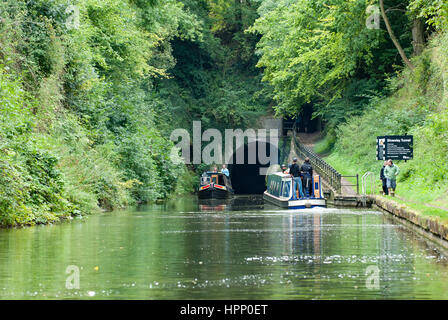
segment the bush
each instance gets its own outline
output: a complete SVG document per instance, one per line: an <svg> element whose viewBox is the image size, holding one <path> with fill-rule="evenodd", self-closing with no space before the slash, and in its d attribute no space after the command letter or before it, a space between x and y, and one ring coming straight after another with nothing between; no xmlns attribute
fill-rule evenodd
<svg viewBox="0 0 448 320"><path fill-rule="evenodd" d="M399 77L390 83L392 87L399 87L391 97L373 99L365 112L360 116L350 118L347 122L338 128L334 154L329 157L329 161L337 166L347 173L358 173L362 174L367 171L379 172L382 163L376 160L376 137L384 135L398 135L409 134L414 135L414 160L397 163L402 170L398 181L403 184L401 188L406 196L423 201L431 201L448 189L448 112L446 104L448 96L443 83L446 72L448 53L445 49L446 43L440 39L446 39L447 35L443 34L433 40L432 45L422 56L414 60L416 66L415 72L411 74L407 69ZM344 159L342 166L340 159Z"/></svg>
<svg viewBox="0 0 448 320"><path fill-rule="evenodd" d="M61 217L78 213L77 206L67 199L64 190L64 183L60 172L57 167L58 160L55 154L40 148L33 136L33 118L29 105L33 105L33 99L27 96L20 83L20 79L7 73L8 69L4 66L0 66L0 104L2 108L0 115L0 224L10 226L28 224L45 223L51 221L57 221Z"/></svg>

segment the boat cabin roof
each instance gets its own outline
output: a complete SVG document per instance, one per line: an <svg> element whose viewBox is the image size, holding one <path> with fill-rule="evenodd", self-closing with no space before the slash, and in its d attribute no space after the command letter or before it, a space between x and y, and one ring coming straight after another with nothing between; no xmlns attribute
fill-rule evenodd
<svg viewBox="0 0 448 320"><path fill-rule="evenodd" d="M284 174L283 172L276 172L274 173L273 173L269 176L277 176L282 178L283 179L289 179L292 177L288 174Z"/></svg>
<svg viewBox="0 0 448 320"><path fill-rule="evenodd" d="M205 172L204 171L203 176L205 175L209 176L214 175L224 175L224 173L218 172Z"/></svg>
<svg viewBox="0 0 448 320"><path fill-rule="evenodd" d="M228 177L224 174L220 172L204 172L201 177L200 180L201 185L203 185L213 183L221 185L224 185L231 188L231 183L229 177Z"/></svg>

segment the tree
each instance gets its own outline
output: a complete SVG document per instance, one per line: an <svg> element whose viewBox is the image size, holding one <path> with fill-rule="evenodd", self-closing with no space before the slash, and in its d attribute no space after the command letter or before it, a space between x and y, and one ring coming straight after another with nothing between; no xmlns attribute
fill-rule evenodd
<svg viewBox="0 0 448 320"><path fill-rule="evenodd" d="M446 30L448 27L448 2L445 0L410 0L408 8L410 12L414 15L419 18L423 18L428 25L434 27L438 30Z"/></svg>
<svg viewBox="0 0 448 320"><path fill-rule="evenodd" d="M412 35L413 39L414 56L420 56L423 51L425 44L425 39L424 35L425 29L425 22L423 18L415 17L413 21Z"/></svg>
<svg viewBox="0 0 448 320"><path fill-rule="evenodd" d="M368 64L372 62L372 49L378 46L381 32L377 30L370 30L365 27L366 14L365 16L366 5L364 0L324 0L313 1L299 0L294 2L285 0L275 4L268 0L266 4L261 6L263 14L249 31L261 34L261 39L257 46L260 57L258 66L264 69L264 80L268 81L275 87L275 97L278 102L276 109L279 114L296 114L300 109L302 104L315 99L328 103L340 97L345 88L347 79L354 75L359 65L364 63Z"/></svg>
<svg viewBox="0 0 448 320"><path fill-rule="evenodd" d="M392 29L388 18L384 7L384 0L380 0L380 2L381 14L385 23L388 32L390 37L398 51L403 60L408 67L412 70L416 69L415 68L411 61L407 58L406 54L401 46ZM419 29L417 28L415 29L416 37L419 37L418 41L420 40Z"/></svg>

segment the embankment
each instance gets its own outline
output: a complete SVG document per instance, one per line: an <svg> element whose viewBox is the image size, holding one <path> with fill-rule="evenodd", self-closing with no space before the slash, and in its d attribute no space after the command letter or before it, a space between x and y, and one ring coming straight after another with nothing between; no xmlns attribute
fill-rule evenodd
<svg viewBox="0 0 448 320"><path fill-rule="evenodd" d="M382 161L376 160L376 137L383 135L403 135L408 134L414 136L414 159L410 161L396 161L401 170L396 191L397 197L392 204L378 197L379 204L425 229L435 231L446 236L446 231L435 221L448 222L448 144L448 93L447 89L448 57L448 34L438 34L430 43L421 56L414 57L415 70L405 69L390 81L390 94L386 96L375 96L361 115L352 117L329 132L326 138L315 146L315 151L321 154L326 154L325 160L344 175L364 174L369 171L376 175L375 194L381 192L381 182L379 178ZM403 211L400 207L402 203L411 210Z"/></svg>
<svg viewBox="0 0 448 320"><path fill-rule="evenodd" d="M437 217L431 217L425 216L416 211L409 208L406 205L397 203L393 201L380 196L373 195L369 197L378 208L391 214L398 218L407 222L416 227L412 228L419 233L426 233L423 235L428 236L448 249L448 225L442 221Z"/></svg>

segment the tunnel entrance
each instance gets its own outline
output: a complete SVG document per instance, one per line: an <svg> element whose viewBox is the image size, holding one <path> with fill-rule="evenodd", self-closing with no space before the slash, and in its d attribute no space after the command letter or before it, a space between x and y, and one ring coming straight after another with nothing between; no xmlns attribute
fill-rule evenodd
<svg viewBox="0 0 448 320"><path fill-rule="evenodd" d="M270 152L272 146L272 152L277 152L277 160L280 156L279 151L277 147L269 143L257 141L240 147L244 149L244 164L236 164L236 155L243 150L238 149L232 156L232 164L228 164L232 186L235 191L235 194L241 195L254 194L263 194L266 189L265 186L266 176L260 174L260 169L268 168L269 164L266 165L261 163L258 154L259 147L265 148L267 157L271 156ZM249 150L257 150L256 164L248 164L249 155L248 157ZM278 164L278 160L277 163L272 163L269 165ZM252 143L255 144L257 149L252 145Z"/></svg>

